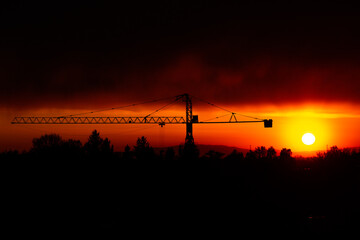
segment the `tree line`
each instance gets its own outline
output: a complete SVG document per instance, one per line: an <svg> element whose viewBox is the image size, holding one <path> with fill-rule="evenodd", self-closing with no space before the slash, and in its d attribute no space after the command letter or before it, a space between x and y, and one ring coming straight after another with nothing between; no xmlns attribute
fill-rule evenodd
<svg viewBox="0 0 360 240"><path fill-rule="evenodd" d="M316 157L305 158L301 157L293 158L291 149L286 148L282 148L279 154L272 146L268 148L261 146L257 147L253 150L249 150L245 155L241 152L234 151L227 156L223 153L212 150L209 151L202 156L199 155L199 150L195 144L179 145L177 152L172 146L157 153L144 136L138 138L135 145L131 147L127 144L122 153L116 154L113 146L108 138L102 138L97 130L94 130L88 138L87 142L83 144L78 140L70 139L66 140L57 134L46 134L32 140L32 146L29 151L20 153L16 150L5 151L0 154L1 158L5 159L18 157L21 155L25 155L33 157L39 157L47 155L53 155L53 157L73 157L108 158L130 160L222 160L237 160L241 161L245 160L260 161L274 161L291 164L295 164L295 158L299 161L303 160L307 160L311 162L317 161L330 163L337 162L348 163L359 159L360 153L359 151L347 149L340 149L336 146L332 146L327 152L318 152Z"/></svg>
<svg viewBox="0 0 360 240"><path fill-rule="evenodd" d="M152 147L146 137L139 137L133 146L127 145L121 153L115 153L113 143L107 138L102 138L98 131L94 130L84 144L77 140L66 140L56 134L47 134L33 139L31 148L28 152L7 151L0 154L0 164L10 192L7 196L17 196L6 206L15 206L9 210L8 216L15 216L12 209L17 209L18 216L39 217L41 224L51 225L46 216L60 226L93 226L97 227L106 226L120 227L124 229L135 227L134 231L143 227L153 229L152 216L159 216L164 220L160 223L167 227L182 226L183 222L179 216L196 225L202 222L215 229L219 226L227 226L236 224L236 229L258 229L270 226L270 230L277 232L287 228L296 232L300 231L320 233L357 229L360 197L360 151L339 148L335 146L310 158L294 157L290 149L282 148L279 153L272 147L260 146L244 154L235 150L227 156L223 153L211 150L200 156L198 147L194 144L181 145L176 149L171 147L160 152ZM143 219L147 219L143 225L138 222ZM30 220L25 223L32 227ZM233 215L239 216L233 221ZM131 225L135 222L141 225Z"/></svg>

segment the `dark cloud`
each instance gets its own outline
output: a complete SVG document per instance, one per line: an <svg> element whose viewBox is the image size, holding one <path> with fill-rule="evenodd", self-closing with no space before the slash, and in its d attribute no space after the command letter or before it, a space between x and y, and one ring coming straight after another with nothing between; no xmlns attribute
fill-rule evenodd
<svg viewBox="0 0 360 240"><path fill-rule="evenodd" d="M247 3L198 1L194 3L180 1L152 2L145 5L139 3L110 5L106 4L59 4L51 3L35 5L31 3L19 3L3 7L1 15L2 36L0 42L0 105L10 107L66 106L71 107L101 105L110 100L115 104L125 101L175 95L186 92L218 102L247 103L272 103L276 104L318 101L325 102L360 102L359 92L360 88L358 64L360 55L358 23L360 19L355 7L338 2L312 2L311 6L299 1L290 3L277 2Z"/></svg>

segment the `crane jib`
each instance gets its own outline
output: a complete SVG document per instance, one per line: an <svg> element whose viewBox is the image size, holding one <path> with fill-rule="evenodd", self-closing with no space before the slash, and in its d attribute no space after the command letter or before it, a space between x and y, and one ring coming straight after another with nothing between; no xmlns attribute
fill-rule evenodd
<svg viewBox="0 0 360 240"><path fill-rule="evenodd" d="M182 95L178 95L173 102L162 107L144 117L124 117L120 116L110 117L74 117L74 115L82 115L80 114L75 114L68 116L48 117L44 116L24 117L15 117L11 123L14 124L158 124L162 127L167 124L186 124L186 134L185 143L193 143L194 141L192 132L193 132L192 124L217 124L240 123L248 123L263 122L265 128L272 128L273 123L273 119L262 119L245 115L239 114L241 116L256 119L251 121L238 121L236 117L236 113L230 111L205 101L206 103L228 112L231 114L229 121L219 121L215 122L207 121L199 121L198 115L192 115L192 97L197 98L188 94L184 94ZM149 116L164 109L181 98L186 104L186 117L174 116L167 116L157 117ZM155 100L152 100L144 103L155 102ZM134 104L125 107L136 105ZM100 112L101 110L94 112Z"/></svg>

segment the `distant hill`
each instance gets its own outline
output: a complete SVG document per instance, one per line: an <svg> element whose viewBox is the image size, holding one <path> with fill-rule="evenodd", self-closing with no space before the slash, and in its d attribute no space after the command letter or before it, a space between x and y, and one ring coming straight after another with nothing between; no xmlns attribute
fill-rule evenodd
<svg viewBox="0 0 360 240"><path fill-rule="evenodd" d="M238 152L242 152L245 156L249 149L246 149L235 147L220 145L197 145L198 148L200 152L200 156L204 155L205 154L211 150L218 152L225 153L223 154L227 155L231 153L235 150Z"/></svg>

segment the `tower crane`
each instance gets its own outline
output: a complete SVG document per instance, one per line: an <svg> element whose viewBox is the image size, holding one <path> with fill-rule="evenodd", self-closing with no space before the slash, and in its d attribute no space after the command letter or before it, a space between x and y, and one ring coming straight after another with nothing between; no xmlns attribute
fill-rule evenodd
<svg viewBox="0 0 360 240"><path fill-rule="evenodd" d="M199 121L198 115L193 115L192 110L192 96L186 93L181 95L175 96L174 102L181 100L186 104L186 113L185 118L180 116L171 116L157 117L149 116L171 104L168 104L152 113L149 114L143 117L125 117L121 116L111 117L78 117L74 115L79 115L81 114L67 115L69 116L48 117L44 116L26 117L16 117L12 120L11 124L158 124L162 127L168 124L186 124L186 131L185 144L194 144L193 131L193 124L218 124L241 123L248 123L263 122L265 128L271 128L273 120L271 119L262 119L251 117L256 120L244 121L238 121L235 113L198 98L197 99L205 102L213 106L232 113L229 121ZM138 105L136 104L132 104L125 107ZM145 102L145 103L154 102L158 100ZM111 108L110 111L117 108ZM88 113L94 113L93 111ZM250 116L242 115L248 117Z"/></svg>

